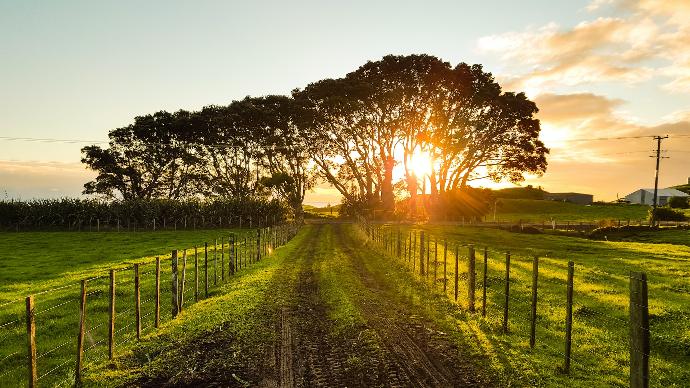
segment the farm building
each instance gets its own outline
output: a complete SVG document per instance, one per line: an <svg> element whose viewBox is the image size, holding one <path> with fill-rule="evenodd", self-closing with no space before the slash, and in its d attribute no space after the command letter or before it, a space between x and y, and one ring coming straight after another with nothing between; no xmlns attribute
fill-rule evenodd
<svg viewBox="0 0 690 388"><path fill-rule="evenodd" d="M587 205L592 204L593 200L593 195L590 194L576 193L571 192L567 193L550 193L546 192L548 193L544 193L544 200L558 201L563 202L568 202L583 205Z"/></svg>
<svg viewBox="0 0 690 388"><path fill-rule="evenodd" d="M625 196L625 199L629 201L633 204L640 204L653 205L654 195L654 188L640 189ZM689 195L679 190L671 188L657 189L657 202L659 206L665 206L671 197L689 197Z"/></svg>

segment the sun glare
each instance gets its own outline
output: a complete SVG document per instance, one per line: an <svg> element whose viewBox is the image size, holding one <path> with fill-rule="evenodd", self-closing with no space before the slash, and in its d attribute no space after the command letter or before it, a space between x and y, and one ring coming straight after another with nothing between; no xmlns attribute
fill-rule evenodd
<svg viewBox="0 0 690 388"><path fill-rule="evenodd" d="M430 174L432 161L430 156L428 152L417 150L412 156L410 161L411 163L411 168L414 172L417 177L423 177Z"/></svg>

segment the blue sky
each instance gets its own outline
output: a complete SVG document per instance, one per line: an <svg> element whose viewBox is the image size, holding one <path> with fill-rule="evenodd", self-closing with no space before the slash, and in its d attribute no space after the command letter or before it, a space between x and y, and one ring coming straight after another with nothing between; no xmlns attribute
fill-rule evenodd
<svg viewBox="0 0 690 388"><path fill-rule="evenodd" d="M108 130L129 124L134 116L162 110L195 109L211 104L225 104L245 96L284 93L322 78L341 76L369 60L375 60L387 54L429 53L450 62L481 63L509 89L525 90L542 108L545 137L553 148L551 166L545 177L529 181L550 189L588 191L605 200L649 184L626 176L625 171L647 170L650 158L611 157L616 150L651 150L651 143L606 142L583 146L589 154L572 153L584 145L568 141L574 138L637 134L671 122L686 123L690 118L690 98L685 77L690 77L690 53L676 53L676 44L690 38L690 24L681 19L690 12L684 0L669 0L662 6L651 6L647 0L541 1L492 1L474 2L450 1L312 1L192 2L0 1L0 136L106 140ZM80 144L37 143L0 140L0 189L17 198L76 195L91 175L78 164ZM673 184L690 176L688 154L679 152L668 160L662 184ZM612 175L576 173L574 169L599 171L602 163L617 165ZM337 200L325 187L310 196L314 202ZM571 116L550 108L571 104ZM690 150L680 137L673 149ZM690 134L689 126L680 125L675 131ZM582 112L583 105L597 107Z"/></svg>

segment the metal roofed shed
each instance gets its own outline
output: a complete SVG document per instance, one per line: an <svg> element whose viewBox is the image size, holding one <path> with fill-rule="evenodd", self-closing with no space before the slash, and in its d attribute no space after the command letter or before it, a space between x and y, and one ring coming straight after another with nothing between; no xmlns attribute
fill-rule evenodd
<svg viewBox="0 0 690 388"><path fill-rule="evenodd" d="M638 204L653 205L654 192L654 188L644 188L633 192L625 196L625 199L629 201L633 204ZM671 188L657 189L657 202L659 206L665 206L671 197L689 197L690 195L679 190Z"/></svg>

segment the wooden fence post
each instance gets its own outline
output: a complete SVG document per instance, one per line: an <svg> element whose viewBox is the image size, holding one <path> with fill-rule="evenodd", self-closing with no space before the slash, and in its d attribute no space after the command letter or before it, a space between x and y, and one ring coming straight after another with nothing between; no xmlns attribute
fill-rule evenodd
<svg viewBox="0 0 690 388"><path fill-rule="evenodd" d="M171 295L172 299L171 302L172 314L172 318L175 318L178 314L179 310L178 291L178 254L177 250L172 250L171 271Z"/></svg>
<svg viewBox="0 0 690 388"><path fill-rule="evenodd" d="M86 307L87 297L86 293L87 287L87 281L82 279L81 284L80 312L79 330L77 341L77 355L75 375L75 379L78 385L81 383L81 373L83 362L84 343L84 339L86 320Z"/></svg>
<svg viewBox="0 0 690 388"><path fill-rule="evenodd" d="M413 276L416 269L417 265L417 261L415 257L414 256L417 251L417 231L415 231L414 234L414 244L411 240L410 243L410 259L412 262L412 272Z"/></svg>
<svg viewBox="0 0 690 388"><path fill-rule="evenodd" d="M508 333L508 321L509 303L510 281L510 252L506 252L506 264L505 287L505 297L504 306L503 323L502 328L504 333Z"/></svg>
<svg viewBox="0 0 690 388"><path fill-rule="evenodd" d="M473 245L470 245L468 249L468 308L470 312L475 312L475 294L476 282L475 259L475 250Z"/></svg>
<svg viewBox="0 0 690 388"><path fill-rule="evenodd" d="M108 346L108 355L111 360L114 358L115 334L115 318L116 314L115 309L115 272L113 268L109 272L110 287L109 289L110 293L109 298L109 318L108 339L109 337Z"/></svg>
<svg viewBox="0 0 690 388"><path fill-rule="evenodd" d="M260 261L261 257L261 230L259 229L257 229L257 236L256 255L256 262Z"/></svg>
<svg viewBox="0 0 690 388"><path fill-rule="evenodd" d="M427 280L428 280L430 269L430 252L430 236L428 236L426 240L427 245L426 248L426 276Z"/></svg>
<svg viewBox="0 0 690 388"><path fill-rule="evenodd" d="M241 253L238 246L239 242L239 240L235 235L233 232L233 254L234 269L236 272L240 269L242 265L240 253Z"/></svg>
<svg viewBox="0 0 690 388"><path fill-rule="evenodd" d="M646 273L640 272L630 272L630 302L629 306L630 316L630 388L646 388L649 384L649 355L650 351L649 330L648 303L648 287Z"/></svg>
<svg viewBox="0 0 690 388"><path fill-rule="evenodd" d="M436 238L434 248L435 246L434 263L434 277L432 285L434 288L438 278L437 274L438 272L438 241Z"/></svg>
<svg viewBox="0 0 690 388"><path fill-rule="evenodd" d="M26 315L28 356L28 375L29 387L33 388L37 386L38 377L37 372L37 365L36 342L35 338L36 334L35 329L35 314L34 297L32 295L26 297Z"/></svg>
<svg viewBox="0 0 690 388"><path fill-rule="evenodd" d="M458 245L456 245L455 250L455 263L454 284L454 299L457 303L458 297L458 293L459 269L459 249Z"/></svg>
<svg viewBox="0 0 690 388"><path fill-rule="evenodd" d="M488 248L486 247L484 248L483 263L483 273L482 290L482 316L486 318L486 307L487 295L488 265Z"/></svg>
<svg viewBox="0 0 690 388"><path fill-rule="evenodd" d="M568 261L567 293L566 316L565 358L564 369L564 373L569 374L570 369L572 330L572 316L573 294L574 263L573 261Z"/></svg>
<svg viewBox="0 0 690 388"><path fill-rule="evenodd" d="M179 301L179 312L182 312L184 303L184 296L186 281L186 267L187 259L186 250L183 250L182 273L182 275L180 285L178 303Z"/></svg>
<svg viewBox="0 0 690 388"><path fill-rule="evenodd" d="M236 268L237 264L235 254L235 237L234 233L231 233L228 239L229 253L229 267L230 275L234 275Z"/></svg>
<svg viewBox="0 0 690 388"><path fill-rule="evenodd" d="M444 273L443 278L443 282L444 296L447 292L447 246L448 248L447 240L444 240L444 244L443 265L443 271Z"/></svg>
<svg viewBox="0 0 690 388"><path fill-rule="evenodd" d="M536 325L537 303L538 281L538 266L539 260L536 255L533 259L532 287L531 312L530 321L531 319L530 336L530 348L534 348L536 340Z"/></svg>
<svg viewBox="0 0 690 388"><path fill-rule="evenodd" d="M419 260L420 270L420 275L423 276L425 275L424 257L425 245L425 235L424 231L420 231L420 256Z"/></svg>
<svg viewBox="0 0 690 388"><path fill-rule="evenodd" d="M206 241L204 244L204 269L205 285L204 283L205 289L205 298L208 298L209 294L208 285L208 279L209 281L208 274L208 244Z"/></svg>
<svg viewBox="0 0 690 388"><path fill-rule="evenodd" d="M141 334L141 311L140 288L139 264L134 264L134 276L135 298L135 309L136 331L136 336L137 340L140 340Z"/></svg>
<svg viewBox="0 0 690 388"><path fill-rule="evenodd" d="M155 314L154 320L155 328L159 328L160 324L160 277L161 273L160 258L156 256L156 268L155 291L155 309L154 316Z"/></svg>
<svg viewBox="0 0 690 388"><path fill-rule="evenodd" d="M194 248L194 288L195 302L199 302L199 279L198 268L199 264L198 259L198 250L196 246Z"/></svg>
<svg viewBox="0 0 690 388"><path fill-rule="evenodd" d="M217 254L216 256L217 250L217 239L214 239L213 254L213 264L214 282L214 286L217 285Z"/></svg>
<svg viewBox="0 0 690 388"><path fill-rule="evenodd" d="M224 282L225 280L225 246L224 237L221 236L221 281Z"/></svg>

